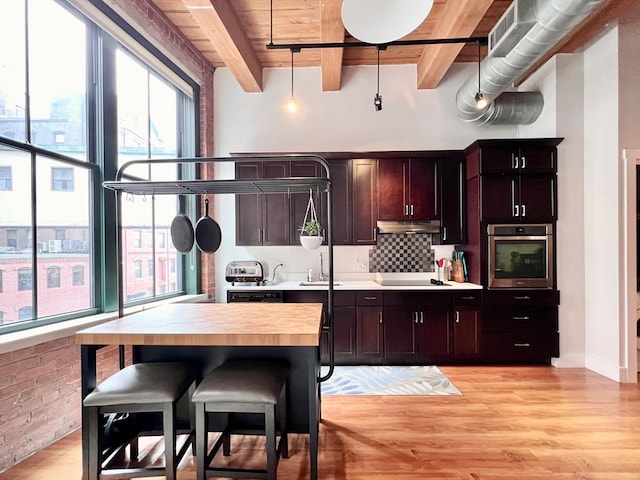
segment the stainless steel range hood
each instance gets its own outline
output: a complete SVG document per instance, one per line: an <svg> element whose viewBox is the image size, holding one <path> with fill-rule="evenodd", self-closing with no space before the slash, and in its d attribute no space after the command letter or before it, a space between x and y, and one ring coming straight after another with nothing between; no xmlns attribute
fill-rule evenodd
<svg viewBox="0 0 640 480"><path fill-rule="evenodd" d="M400 234L439 234L441 225L439 220L409 221L397 220L399 221L377 221L378 234L393 234L391 233Z"/></svg>

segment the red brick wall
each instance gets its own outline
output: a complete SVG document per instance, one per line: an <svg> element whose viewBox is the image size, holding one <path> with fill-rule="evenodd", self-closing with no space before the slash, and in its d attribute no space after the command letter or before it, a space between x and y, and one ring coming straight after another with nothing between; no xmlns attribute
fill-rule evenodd
<svg viewBox="0 0 640 480"><path fill-rule="evenodd" d="M0 472L78 428L81 424L80 361L80 349L71 336L11 352L0 354ZM100 350L97 359L97 373L99 381L119 369L118 347L114 346Z"/></svg>

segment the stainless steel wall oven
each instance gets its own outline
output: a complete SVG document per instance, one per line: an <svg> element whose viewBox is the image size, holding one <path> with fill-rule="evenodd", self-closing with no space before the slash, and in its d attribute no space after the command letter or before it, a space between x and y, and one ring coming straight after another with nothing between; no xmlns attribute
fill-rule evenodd
<svg viewBox="0 0 640 480"><path fill-rule="evenodd" d="M554 288L554 253L553 224L489 224L487 228L488 250L488 288Z"/></svg>

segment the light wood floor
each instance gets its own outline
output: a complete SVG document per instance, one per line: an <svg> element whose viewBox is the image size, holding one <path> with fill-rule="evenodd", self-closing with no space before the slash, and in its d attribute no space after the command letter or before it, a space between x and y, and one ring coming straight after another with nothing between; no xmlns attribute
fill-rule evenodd
<svg viewBox="0 0 640 480"><path fill-rule="evenodd" d="M434 397L388 396L323 396L323 421L320 432L319 479L379 480L384 479L436 480L441 479L488 480L640 480L640 384L619 384L584 369L556 369L549 367L440 367L462 392L463 396ZM77 431L0 475L1 480L68 480L80 478L80 432ZM292 435L290 439L291 458L281 460L278 472L279 480L299 480L308 478L308 460L305 437ZM262 440L246 436L240 444L231 444L236 451L230 458L240 462L247 461L247 454L256 456ZM180 466L178 480L195 480L192 457L186 456ZM162 454L161 445L156 442L148 445L147 451L154 459Z"/></svg>

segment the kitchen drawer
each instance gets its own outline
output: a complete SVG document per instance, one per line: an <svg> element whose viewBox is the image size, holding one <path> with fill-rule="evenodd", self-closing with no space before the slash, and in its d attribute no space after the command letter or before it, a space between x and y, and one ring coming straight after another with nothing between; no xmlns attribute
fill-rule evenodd
<svg viewBox="0 0 640 480"><path fill-rule="evenodd" d="M461 306L478 306L482 305L482 290L471 290L469 291L460 291L454 292L454 304L456 307Z"/></svg>
<svg viewBox="0 0 640 480"><path fill-rule="evenodd" d="M559 357L559 335L555 333L529 332L503 332L499 333L482 333L482 357L483 363L519 364L524 363L548 363L549 357Z"/></svg>
<svg viewBox="0 0 640 480"><path fill-rule="evenodd" d="M489 290L485 291L483 297L484 301L484 305L559 305L559 290L533 289L502 289L500 290Z"/></svg>
<svg viewBox="0 0 640 480"><path fill-rule="evenodd" d="M447 308L452 308L453 304L453 294L449 291L438 291L421 292L411 291L384 291L384 305L398 305L405 306L409 305L434 306Z"/></svg>
<svg viewBox="0 0 640 480"><path fill-rule="evenodd" d="M521 307L510 306L506 307L499 307L494 306L484 309L482 323L482 332L544 332L553 333L558 331L558 307L535 307L531 306Z"/></svg>
<svg viewBox="0 0 640 480"><path fill-rule="evenodd" d="M383 304L383 292L365 291L358 291L355 296L356 298L356 305L361 306L379 306Z"/></svg>

